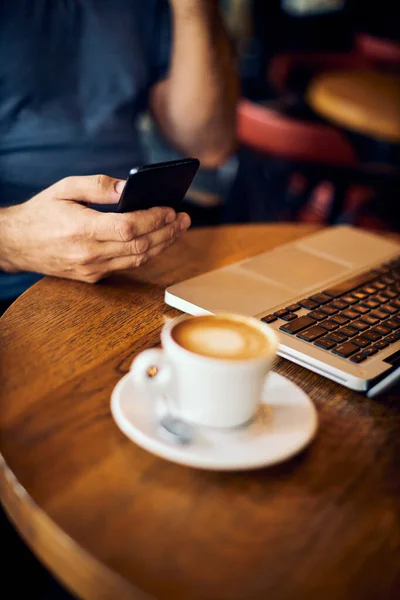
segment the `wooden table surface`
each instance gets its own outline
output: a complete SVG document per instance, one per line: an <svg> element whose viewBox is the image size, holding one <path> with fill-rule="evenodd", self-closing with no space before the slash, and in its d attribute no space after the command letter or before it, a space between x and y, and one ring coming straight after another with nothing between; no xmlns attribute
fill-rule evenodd
<svg viewBox="0 0 400 600"><path fill-rule="evenodd" d="M164 317L177 313L162 303L165 285L259 252L314 231L313 226L265 225L194 230L161 258L129 275L121 275L95 286L46 278L21 297L0 320L1 387L0 392L0 499L14 522L38 557L79 597L96 600L154 599L177 600L383 600L399 597L400 587L400 405L398 391L372 401L279 358L275 369L297 383L311 396L319 411L320 427L316 439L304 453L278 467L246 473L215 473L192 470L161 460L132 444L116 427L110 415L110 392L137 352L157 344Z"/></svg>

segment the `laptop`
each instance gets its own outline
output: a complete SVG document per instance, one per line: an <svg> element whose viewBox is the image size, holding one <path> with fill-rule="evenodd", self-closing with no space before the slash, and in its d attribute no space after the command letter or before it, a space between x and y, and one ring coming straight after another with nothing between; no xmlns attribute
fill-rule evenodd
<svg viewBox="0 0 400 600"><path fill-rule="evenodd" d="M279 335L279 355L293 362L354 390L365 392L372 398L400 380L400 244L380 236L348 226L337 226L305 237L236 263L187 280L167 288L164 298L167 304L191 315L212 314L227 311L255 317L269 324Z"/></svg>

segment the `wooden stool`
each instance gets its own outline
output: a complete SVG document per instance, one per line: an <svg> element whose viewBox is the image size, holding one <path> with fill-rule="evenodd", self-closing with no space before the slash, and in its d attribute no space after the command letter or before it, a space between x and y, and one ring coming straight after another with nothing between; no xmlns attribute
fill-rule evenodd
<svg viewBox="0 0 400 600"><path fill-rule="evenodd" d="M370 70L350 70L345 71L330 72L321 74L312 81L307 93L307 100L314 111L326 119L344 128L379 141L395 144L400 143L400 77L393 75Z"/></svg>

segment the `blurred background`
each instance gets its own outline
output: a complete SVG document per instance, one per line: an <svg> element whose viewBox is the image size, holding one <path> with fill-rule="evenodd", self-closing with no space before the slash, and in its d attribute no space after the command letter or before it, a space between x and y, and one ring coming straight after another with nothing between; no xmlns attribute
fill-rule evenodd
<svg viewBox="0 0 400 600"><path fill-rule="evenodd" d="M238 151L219 169L199 172L187 198L188 209L196 225L242 222L290 221L313 222L328 224L349 223L369 228L400 229L400 212L398 208L400 185L400 3L379 0L219 0L236 49L243 96L238 107L237 129ZM150 161L169 160L180 155L162 139L149 117L145 115L142 122L142 132Z"/></svg>

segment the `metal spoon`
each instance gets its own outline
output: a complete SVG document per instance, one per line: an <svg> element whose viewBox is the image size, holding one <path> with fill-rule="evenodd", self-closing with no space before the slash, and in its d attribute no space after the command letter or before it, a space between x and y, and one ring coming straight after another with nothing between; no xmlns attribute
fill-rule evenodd
<svg viewBox="0 0 400 600"><path fill-rule="evenodd" d="M191 443L193 440L194 434L193 427L183 420L173 416L169 414L167 414L160 420L159 424L162 429L164 434L169 440L183 445Z"/></svg>

